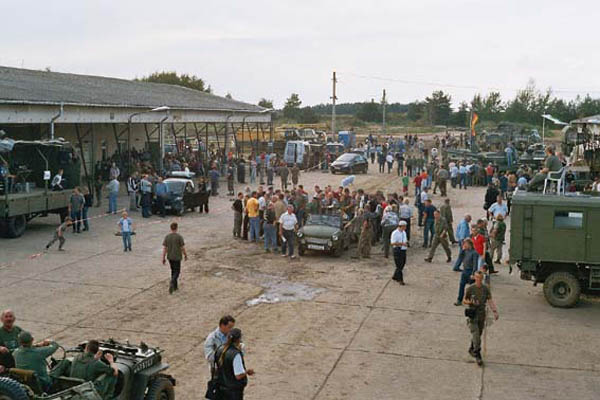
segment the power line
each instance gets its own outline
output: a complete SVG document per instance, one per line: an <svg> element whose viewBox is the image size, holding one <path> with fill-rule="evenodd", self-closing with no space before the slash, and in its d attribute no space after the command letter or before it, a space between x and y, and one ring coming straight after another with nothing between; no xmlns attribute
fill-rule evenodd
<svg viewBox="0 0 600 400"><path fill-rule="evenodd" d="M432 81L413 80L397 78L392 78L377 76L360 74L352 72L346 71L341 73L349 76L353 76L361 79L365 79L414 85L418 85L442 88L461 89L465 89L482 91L483 88L492 91L496 91L503 90L516 92L524 88L500 87L485 87L470 85L465 85ZM600 90L584 90L576 89L554 88L550 87L551 91L557 93L571 93L578 94L600 93Z"/></svg>

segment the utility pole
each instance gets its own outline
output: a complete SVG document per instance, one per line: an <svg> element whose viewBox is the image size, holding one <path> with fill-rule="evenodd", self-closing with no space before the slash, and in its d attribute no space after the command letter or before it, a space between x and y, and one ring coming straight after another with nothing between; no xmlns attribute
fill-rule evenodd
<svg viewBox="0 0 600 400"><path fill-rule="evenodd" d="M332 121L331 125L332 135L332 142L336 142L335 134L336 128L336 99L337 101L336 92L336 85L337 81L336 77L336 73L337 72L333 71L333 91L331 99L332 99Z"/></svg>
<svg viewBox="0 0 600 400"><path fill-rule="evenodd" d="M382 128L384 138L386 135L386 91L387 90L383 89L383 93L382 102L383 112L382 117L383 115L382 123Z"/></svg>

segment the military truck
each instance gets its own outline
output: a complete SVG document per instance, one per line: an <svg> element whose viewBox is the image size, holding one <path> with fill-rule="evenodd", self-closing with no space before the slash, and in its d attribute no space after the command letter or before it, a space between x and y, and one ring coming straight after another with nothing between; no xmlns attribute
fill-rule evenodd
<svg viewBox="0 0 600 400"><path fill-rule="evenodd" d="M533 280L534 284L544 283L543 289L546 300L554 307L572 307L576 305L582 292L600 293L600 224L600 198L583 195L566 195L562 196L518 191L512 196L510 240L510 263L519 267L522 280Z"/></svg>
<svg viewBox="0 0 600 400"><path fill-rule="evenodd" d="M22 236L26 229L27 222L36 217L51 214L59 214L62 222L67 214L70 191L52 191L49 186L50 182L44 178L44 172L48 171L51 176L57 173L59 169L63 169L64 188L72 188L80 184L80 162L77 158L70 143L62 140L42 141L13 141L9 139L3 139L0 148L0 162L5 166L0 180L0 236L15 238Z"/></svg>
<svg viewBox="0 0 600 400"><path fill-rule="evenodd" d="M174 389L177 380L163 372L170 366L162 361L162 349L149 347L143 342L138 346L127 343L120 343L111 339L100 342L100 351L112 354L119 371L116 384L111 399L118 400L174 400L175 396ZM31 371L13 369L9 369L8 375L0 378L0 400L102 400L101 392L105 385L105 375L100 376L95 382L85 382L79 379L61 375L54 379L54 383L49 393L43 392L35 374ZM64 351L64 359L58 362L54 361L53 366L61 371L68 371L74 356L83 352L87 342L83 342L75 348Z"/></svg>

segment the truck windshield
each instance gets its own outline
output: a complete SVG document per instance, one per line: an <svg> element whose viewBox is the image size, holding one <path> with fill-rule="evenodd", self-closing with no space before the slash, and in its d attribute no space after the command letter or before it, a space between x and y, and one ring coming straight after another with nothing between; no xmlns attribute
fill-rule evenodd
<svg viewBox="0 0 600 400"><path fill-rule="evenodd" d="M325 225L335 227L339 227L341 223L341 217L336 215L327 215L313 214L309 216L307 223L314 225Z"/></svg>

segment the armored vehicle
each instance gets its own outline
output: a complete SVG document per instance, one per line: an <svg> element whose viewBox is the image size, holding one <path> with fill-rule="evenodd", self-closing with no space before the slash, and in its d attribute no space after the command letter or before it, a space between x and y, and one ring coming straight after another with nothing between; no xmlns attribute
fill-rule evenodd
<svg viewBox="0 0 600 400"><path fill-rule="evenodd" d="M176 382L173 377L163 373L170 366L162 361L162 351L158 348L151 348L142 342L139 346L122 343L111 340L100 342L100 351L112 354L119 371L116 384L111 399L118 400L175 400L174 388ZM0 378L0 400L102 400L101 392L106 378L103 374L95 382L85 382L79 379L65 376L59 376L55 379L49 394L43 392L35 374L31 371L10 369L7 376ZM87 343L85 342L72 349L64 351L65 358L54 365L56 370L68 371L74 356L83 352Z"/></svg>
<svg viewBox="0 0 600 400"><path fill-rule="evenodd" d="M344 223L342 215L338 213L336 214L310 214L304 226L298 230L297 234L299 244L298 251L301 256L308 250L328 252L337 257L341 255L343 251L349 247L350 242L350 238L348 233L344 227Z"/></svg>
<svg viewBox="0 0 600 400"><path fill-rule="evenodd" d="M511 213L510 248L509 252L511 265L516 264L520 269L522 279L544 284L543 292L548 302L555 307L573 307L578 301L582 290L591 293L600 291L600 227L600 198L583 195L567 195L563 196L517 191L512 198Z"/></svg>
<svg viewBox="0 0 600 400"><path fill-rule="evenodd" d="M12 238L20 237L25 232L27 222L38 216L46 216L53 213L60 215L62 223L67 214L69 197L71 193L67 190L53 191L48 187L51 176L57 173L59 169L63 169L63 189L72 188L80 184L80 162L77 158L71 145L63 140L41 141L14 141L10 139L2 139L0 144L0 235Z"/></svg>

